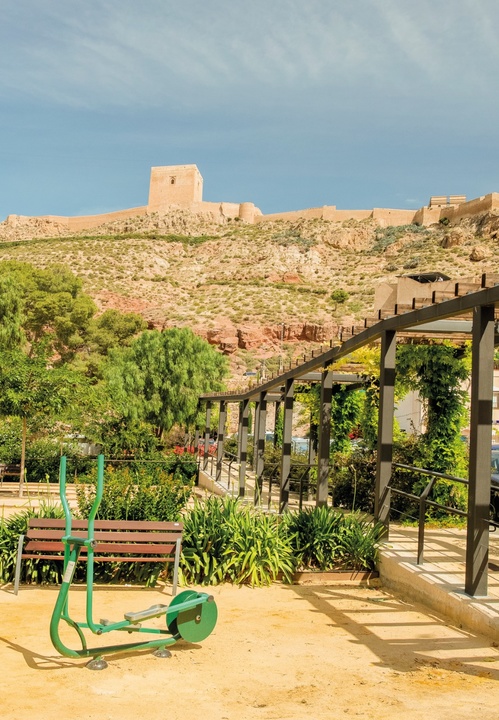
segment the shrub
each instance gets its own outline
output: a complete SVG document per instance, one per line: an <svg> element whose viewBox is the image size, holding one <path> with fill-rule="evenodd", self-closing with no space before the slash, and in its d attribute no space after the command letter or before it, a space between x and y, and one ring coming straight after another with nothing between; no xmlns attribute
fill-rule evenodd
<svg viewBox="0 0 499 720"><path fill-rule="evenodd" d="M356 570L373 570L376 565L380 545L385 529L382 523L374 522L357 513L343 516L343 522L341 526L338 541L339 546L338 551L341 567Z"/></svg>
<svg viewBox="0 0 499 720"><path fill-rule="evenodd" d="M186 505L192 490L192 485L177 477L158 467L147 468L143 465L136 467L125 466L115 467L109 464L106 468L105 488L97 517L101 519L108 519L173 521L179 519L181 511ZM79 515L84 519L88 516L95 498L97 470L95 466L91 473L78 478L76 488Z"/></svg>
<svg viewBox="0 0 499 720"><path fill-rule="evenodd" d="M286 516L285 520L288 532L292 540L294 550L299 568L323 571L348 568L354 570L371 570L375 568L379 547L384 529L383 525L372 521L357 513L347 514L333 508L324 506L305 510Z"/></svg>
<svg viewBox="0 0 499 720"><path fill-rule="evenodd" d="M202 584L216 584L226 581L237 584L268 585L282 573L286 579L291 579L295 564L290 541L282 531L280 517L266 515L240 503L237 499L220 499L211 497L202 503L198 502L184 518L184 535L181 567L183 578L187 583Z"/></svg>
<svg viewBox="0 0 499 720"><path fill-rule="evenodd" d="M297 513L290 513L285 516L286 529L292 540L294 550L297 560L298 567L304 569L317 569L323 571L330 569L337 562L338 541L338 530L341 524L343 515L340 511L324 506L311 509L307 509Z"/></svg>
<svg viewBox="0 0 499 720"><path fill-rule="evenodd" d="M334 453L332 460L333 470L331 482L332 501L334 506L351 510L360 509L366 512L373 513L374 509L376 469L376 455L367 448L358 445L352 453Z"/></svg>
<svg viewBox="0 0 499 720"><path fill-rule="evenodd" d="M0 523L0 578L3 583L13 581L14 577L19 536L26 533L29 519L33 517L40 517L47 518L52 517L59 518L63 517L63 511L60 505L43 502L39 510L29 509L13 515ZM58 561L40 560L27 560L22 562L21 575L21 581L26 582L49 583L60 583L62 576L62 563Z"/></svg>

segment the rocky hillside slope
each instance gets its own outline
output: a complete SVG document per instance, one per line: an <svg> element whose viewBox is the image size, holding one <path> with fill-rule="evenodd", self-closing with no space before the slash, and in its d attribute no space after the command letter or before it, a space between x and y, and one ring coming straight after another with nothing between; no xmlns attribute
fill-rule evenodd
<svg viewBox="0 0 499 720"><path fill-rule="evenodd" d="M427 228L412 226L380 228L371 221L334 223L322 220L270 221L254 226L232 221L222 225L181 210L162 215L153 214L99 227L90 234L67 235L62 227L42 219L14 217L0 224L0 260L15 259L29 262L41 267L56 263L65 263L83 280L84 288L102 309L111 308L142 313L151 327L162 328L186 324L230 356L235 377L259 368L262 360L273 370L281 357L299 356L310 343L324 343L335 337L339 327L372 314L376 285L395 281L398 275L437 270L457 279L498 271L499 216L482 216L453 227L438 225ZM339 288L349 293L345 302L337 305L330 295Z"/></svg>

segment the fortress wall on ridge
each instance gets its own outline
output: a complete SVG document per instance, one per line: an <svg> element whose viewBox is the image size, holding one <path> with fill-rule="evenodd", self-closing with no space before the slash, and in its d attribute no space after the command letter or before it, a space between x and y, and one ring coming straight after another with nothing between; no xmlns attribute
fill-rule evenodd
<svg viewBox="0 0 499 720"><path fill-rule="evenodd" d="M29 219L41 220L50 232L53 223L55 233L62 228L76 232L92 229L100 225L157 212L166 213L177 208L202 215L222 224L228 221L237 220L250 224L279 220L295 222L302 220L322 219L334 222L359 221L371 219L380 226L397 226L415 223L427 226L445 219L452 223L486 213L499 212L499 193L492 193L466 202L464 195L435 195L431 197L428 205L417 210L403 209L376 208L368 210L339 210L333 205L264 215L252 202L233 203L229 202L203 202L203 179L196 164L151 167L148 205L97 215L71 217L47 215ZM11 225L25 221L25 216L9 215L6 221Z"/></svg>

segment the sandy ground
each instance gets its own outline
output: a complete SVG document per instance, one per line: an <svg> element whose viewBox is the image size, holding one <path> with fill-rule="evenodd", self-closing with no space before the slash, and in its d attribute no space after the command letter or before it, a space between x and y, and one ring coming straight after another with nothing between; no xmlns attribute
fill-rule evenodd
<svg viewBox="0 0 499 720"><path fill-rule="evenodd" d="M145 651L108 656L109 667L102 671L87 670L84 660L61 658L51 645L48 627L57 589L23 587L16 598L8 586L0 590L0 664L2 676L2 717L17 720L51 720L56 717L95 720L179 719L226 720L244 719L321 720L356 716L368 720L410 719L495 720L499 717L499 650L485 638L474 636L379 588L275 585L264 590L223 586L210 589L217 603L220 618L214 632L203 642L192 646L182 641L172 646L172 658L160 659ZM97 588L94 598L95 618L122 619L123 613L169 602L169 589ZM75 619L83 620L85 593L81 587L72 594L71 607ZM73 646L77 647L76 636L68 629ZM130 639L128 635L119 634L118 641Z"/></svg>

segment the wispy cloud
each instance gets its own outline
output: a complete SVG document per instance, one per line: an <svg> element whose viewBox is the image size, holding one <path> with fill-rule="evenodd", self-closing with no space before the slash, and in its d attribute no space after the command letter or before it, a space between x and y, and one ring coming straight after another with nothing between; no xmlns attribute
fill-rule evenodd
<svg viewBox="0 0 499 720"><path fill-rule="evenodd" d="M200 101L214 105L232 93L249 94L255 103L303 88L320 87L326 92L360 92L373 87L386 92L410 92L417 88L440 85L443 93L456 76L487 83L499 56L493 28L499 29L494 0L453 0L453 4L424 0L358 0L354 3L332 3L328 0L283 0L267 1L214 0L210 3L188 0L181 5L170 0L146 0L139 4L133 0L86 0L85 4L63 0L25 0L21 3L8 0L0 30L0 90L68 105L98 108L123 105L152 106L177 103L182 107L195 106ZM468 52L467 42L473 45L473 55Z"/></svg>

